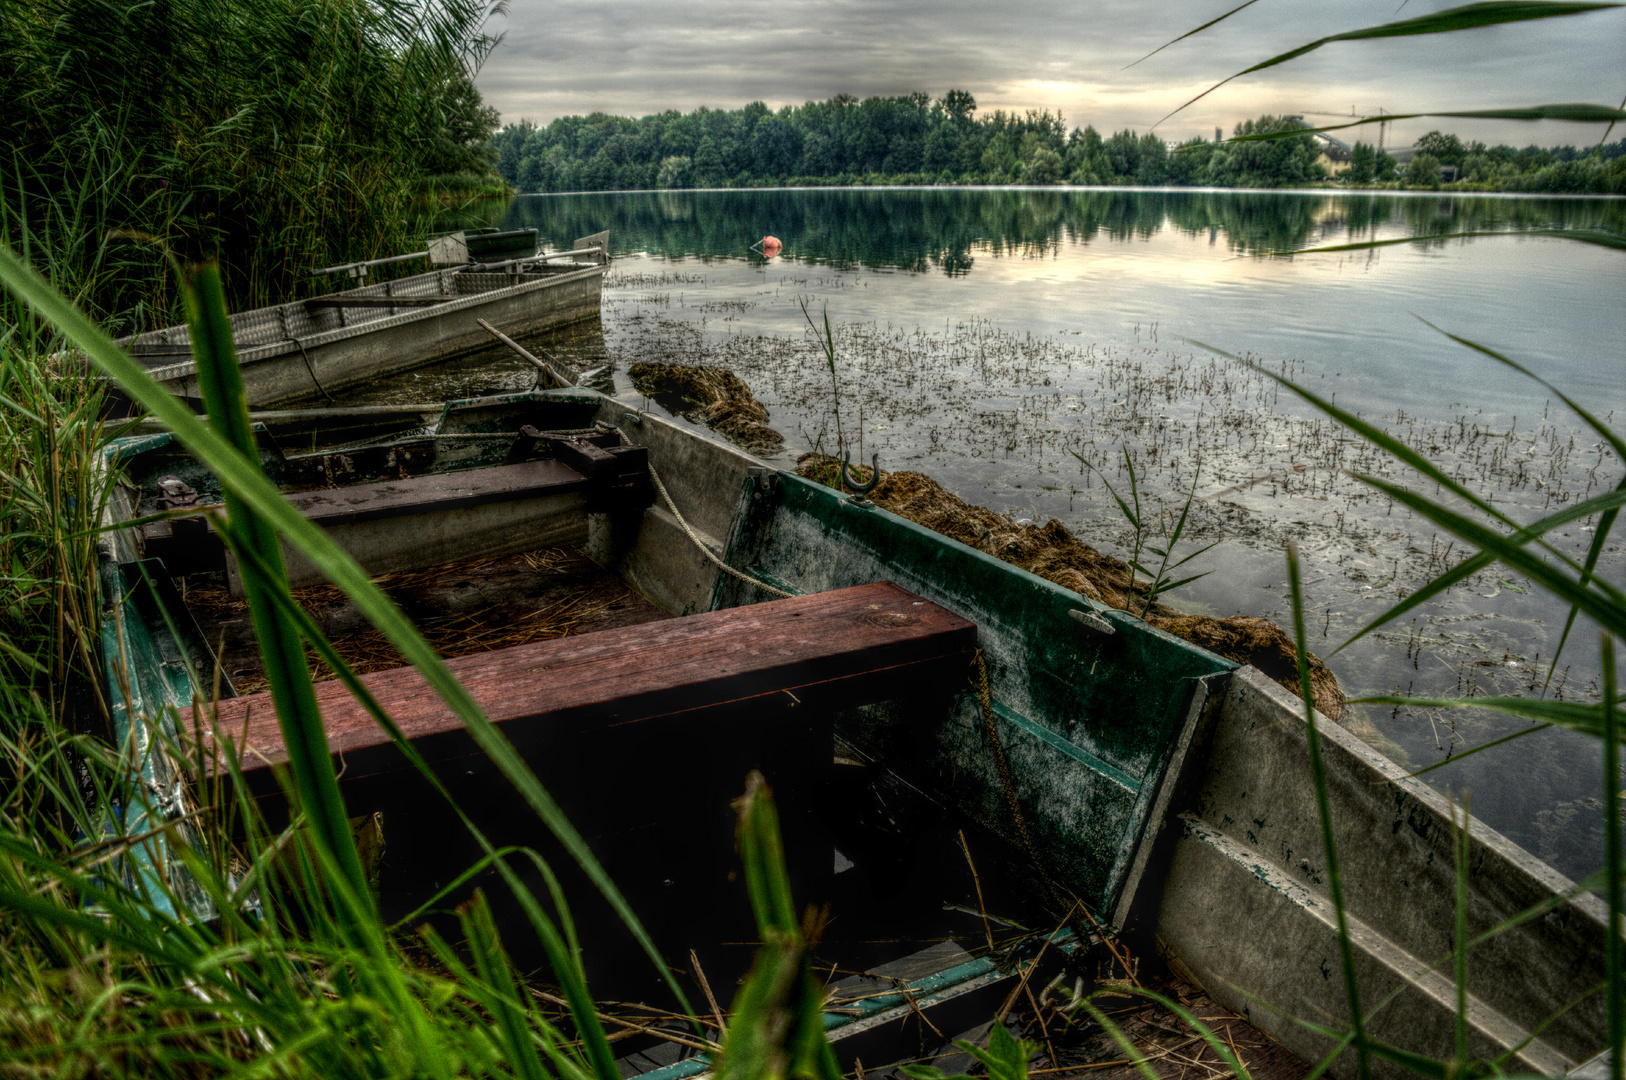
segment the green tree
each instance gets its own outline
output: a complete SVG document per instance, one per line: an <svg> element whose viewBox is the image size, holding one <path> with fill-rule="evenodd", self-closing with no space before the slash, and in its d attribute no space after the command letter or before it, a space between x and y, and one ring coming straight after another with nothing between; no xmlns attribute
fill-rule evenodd
<svg viewBox="0 0 1626 1080"><path fill-rule="evenodd" d="M1416 141L1415 148L1418 152L1430 154L1441 165L1461 166L1469 151L1455 134L1444 134L1436 130L1424 135Z"/></svg>
<svg viewBox="0 0 1626 1080"><path fill-rule="evenodd" d="M752 155L756 176L780 179L793 173L802 153L802 136L784 116L770 114L757 120L751 136Z"/></svg>
<svg viewBox="0 0 1626 1080"><path fill-rule="evenodd" d="M1169 154L1165 143L1152 132L1141 137L1137 148L1139 160L1135 172L1135 183L1144 186L1156 186L1165 182L1167 178L1168 162Z"/></svg>
<svg viewBox="0 0 1626 1080"><path fill-rule="evenodd" d="M1122 182L1129 182L1138 171L1140 162L1140 141L1132 130L1125 130L1116 133L1104 142L1103 147L1113 179Z"/></svg>
<svg viewBox="0 0 1626 1080"><path fill-rule="evenodd" d="M962 90L952 89L942 98L940 103L945 113L951 118L961 123L970 123L977 106L975 99L971 93Z"/></svg>
<svg viewBox="0 0 1626 1080"><path fill-rule="evenodd" d="M1002 130L990 139L981 157L981 165L984 173L997 180L1009 175L1017 161L1017 155L1006 134Z"/></svg>
<svg viewBox="0 0 1626 1080"><path fill-rule="evenodd" d="M1304 135L1278 139L1232 143L1211 159L1209 182L1229 186L1260 187L1285 186L1304 183L1317 177L1315 161L1320 152L1313 137ZM1234 131L1237 136L1303 129L1307 126L1297 118L1266 115L1239 124Z"/></svg>
<svg viewBox="0 0 1626 1080"><path fill-rule="evenodd" d="M1407 167L1405 174L1406 186L1414 188L1440 188L1442 163L1429 152L1422 152L1415 155Z"/></svg>
<svg viewBox="0 0 1626 1080"><path fill-rule="evenodd" d="M1376 175L1377 155L1373 146L1358 141L1352 150L1350 168L1347 175L1349 180L1356 183L1371 183Z"/></svg>
<svg viewBox="0 0 1626 1080"><path fill-rule="evenodd" d="M927 135L923 147L923 166L927 172L938 172L954 169L958 158L958 147L961 137L958 125L945 121L935 126Z"/></svg>
<svg viewBox="0 0 1626 1080"><path fill-rule="evenodd" d="M655 186L662 189L690 187L693 163L688 156L674 155L663 158L660 164Z"/></svg>
<svg viewBox="0 0 1626 1080"><path fill-rule="evenodd" d="M693 166L696 184L703 186L713 186L721 182L725 174L726 163L712 136L708 134L700 140L693 159Z"/></svg>
<svg viewBox="0 0 1626 1080"><path fill-rule="evenodd" d="M1052 184L1060 181L1063 169L1063 159L1054 149L1041 145L1034 149L1027 161L1027 182L1034 184Z"/></svg>

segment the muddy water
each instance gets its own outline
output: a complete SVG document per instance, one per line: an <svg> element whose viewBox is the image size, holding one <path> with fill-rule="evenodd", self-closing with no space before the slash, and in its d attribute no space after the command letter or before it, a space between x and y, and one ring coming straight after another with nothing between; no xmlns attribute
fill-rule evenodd
<svg viewBox="0 0 1626 1080"><path fill-rule="evenodd" d="M1408 478L1260 372L1203 346L1235 353L1379 424L1522 521L1615 485L1623 466L1548 392L1424 325L1421 319L1515 357L1619 429L1626 426L1626 260L1607 249L1536 237L1436 241L1370 251L1264 259L1265 250L1480 229L1586 227L1626 233L1626 202L1609 200L1047 190L674 193L528 197L514 202L502 224L538 226L550 246L608 227L618 258L607 280L602 320L544 337L537 343L580 368L613 360L617 390L644 405L624 375L632 361L661 359L726 365L748 381L787 438L787 455L836 442L835 401L846 438L888 467L927 471L961 497L1023 519L1059 518L1090 543L1124 556L1134 541L1102 479L1128 497L1127 447L1149 521L1196 492L1181 554L1214 540L1222 541L1176 574L1208 572L1169 598L1190 611L1289 618L1283 547L1295 539L1303 552L1311 638L1351 694L1523 692L1590 701L1598 695L1596 630L1583 620L1548 678L1566 612L1517 575L1487 571L1391 626L1329 656L1369 619L1463 555L1461 547L1343 470ZM1464 750L1526 726L1479 712L1364 708L1362 733L1409 767L1452 760L1428 780L1471 797L1476 814L1572 876L1591 872L1601 860L1600 769L1595 741L1546 731L1455 763ZM356 400L427 400L532 380L504 356L492 354L370 388ZM803 301L816 320L827 310L837 347L836 391L803 314ZM1555 539L1580 558L1597 523L1580 522ZM1605 577L1626 578L1622 541L1612 543L1599 566ZM786 242L783 256L764 261L747 247L769 232Z"/></svg>

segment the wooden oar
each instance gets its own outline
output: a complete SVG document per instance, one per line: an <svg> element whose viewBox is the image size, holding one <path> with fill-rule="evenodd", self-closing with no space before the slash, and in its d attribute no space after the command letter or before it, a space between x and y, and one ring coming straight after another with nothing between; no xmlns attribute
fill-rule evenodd
<svg viewBox="0 0 1626 1080"><path fill-rule="evenodd" d="M482 318L476 320L478 324L521 357L543 372L561 387L570 387L574 385L547 363L537 357Z"/></svg>

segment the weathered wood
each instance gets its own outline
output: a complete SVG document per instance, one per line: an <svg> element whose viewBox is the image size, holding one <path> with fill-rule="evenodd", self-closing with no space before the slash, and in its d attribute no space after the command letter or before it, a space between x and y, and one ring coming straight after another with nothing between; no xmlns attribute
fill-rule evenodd
<svg viewBox="0 0 1626 1080"><path fill-rule="evenodd" d="M699 721L708 710L774 697L800 702L835 693L846 708L890 697L914 679L947 664L958 674L975 646L975 625L890 583L878 583L682 618L519 646L451 659L446 665L523 753L543 753L573 733L685 717ZM361 679L427 760L447 760L479 753L458 719L412 667L364 675ZM316 688L331 751L343 758L347 781L405 766L382 730L341 683L327 681ZM253 780L287 759L269 693L260 693L219 702L217 735L239 746L244 773ZM188 715L179 729L192 731Z"/></svg>
<svg viewBox="0 0 1626 1080"><path fill-rule="evenodd" d="M534 355L495 327L485 319L476 319L477 323L484 329L526 361L536 367L552 381L562 388L574 385L571 381L547 363Z"/></svg>
<svg viewBox="0 0 1626 1080"><path fill-rule="evenodd" d="M593 482L557 461L544 460L297 493L288 500L372 574L409 571L460 560L502 556L559 544L583 544L588 536L587 515ZM298 588L324 579L296 548L283 545L290 584ZM227 555L227 584L234 594L240 593L241 583L235 559Z"/></svg>
<svg viewBox="0 0 1626 1080"><path fill-rule="evenodd" d="M438 511L451 510L525 498L582 491L589 486L588 478L566 465L551 459L514 464L291 494L288 499L306 518L326 527Z"/></svg>

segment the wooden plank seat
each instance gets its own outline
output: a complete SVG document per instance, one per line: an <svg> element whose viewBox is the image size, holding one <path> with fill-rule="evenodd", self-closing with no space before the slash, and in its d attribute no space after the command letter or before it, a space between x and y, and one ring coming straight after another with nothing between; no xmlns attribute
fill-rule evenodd
<svg viewBox="0 0 1626 1080"><path fill-rule="evenodd" d="M705 944L754 940L755 928L734 849L735 800L750 770L762 771L775 792L792 886L800 902L820 903L830 895L833 860L821 809L831 800L833 725L837 710L885 701L925 722L939 720L954 693L966 689L976 626L889 583L878 583L450 658L446 663L511 742L631 901L664 956L677 957L698 946L713 980L743 976L752 951ZM447 911L476 886L485 887L506 946L522 969L547 963L523 912L492 870L469 882L457 896L435 900L437 891L476 863L482 854L445 801L414 771L340 682L323 682L316 692L350 815L376 815L386 844L378 888L386 919L398 919L432 901ZM584 959L598 992L637 999L660 993L629 935L523 800L413 668L400 668L361 677L493 845L538 851L559 873L582 940L595 943ZM240 744L245 783L274 829L287 823L287 811L270 766L287 759L269 696L261 693L219 702L217 737ZM537 896L550 887L526 857L508 863ZM455 921L441 917L442 933L455 934ZM192 732L192 717L182 716L178 729Z"/></svg>
<svg viewBox="0 0 1626 1080"><path fill-rule="evenodd" d="M308 519L327 528L438 511L448 511L546 495L563 495L587 491L590 481L582 473L557 460L542 460L463 471L426 475L289 494L288 500Z"/></svg>
<svg viewBox="0 0 1626 1080"><path fill-rule="evenodd" d="M588 535L588 515L597 485L593 479L557 460L539 460L508 465L292 493L288 499L305 517L318 524L371 574L402 572L475 558L499 557L556 545L585 543ZM324 580L318 571L295 549L284 547L290 583L296 587ZM235 561L227 558L227 578L234 594L241 589Z"/></svg>
<svg viewBox="0 0 1626 1080"><path fill-rule="evenodd" d="M533 760L567 746L573 733L623 728L660 721L700 720L708 711L763 703L855 706L886 699L948 679L956 688L977 642L975 625L890 583L883 582L450 658L446 664L520 751ZM448 761L481 753L458 720L414 668L402 667L360 676L363 682L427 761ZM315 688L330 746L342 763L346 782L408 767L385 733L340 682L328 680ZM287 757L269 692L219 701L215 736L237 745L244 775L258 788ZM190 715L181 716L180 731L193 731Z"/></svg>

